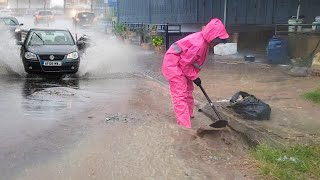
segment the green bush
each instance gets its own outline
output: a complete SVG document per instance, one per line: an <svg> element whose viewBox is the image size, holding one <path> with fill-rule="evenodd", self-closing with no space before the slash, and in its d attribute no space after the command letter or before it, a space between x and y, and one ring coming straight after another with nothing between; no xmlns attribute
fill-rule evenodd
<svg viewBox="0 0 320 180"><path fill-rule="evenodd" d="M120 22L116 22L115 26L115 30L116 34L121 35L123 35L125 30L125 25L124 24Z"/></svg>
<svg viewBox="0 0 320 180"><path fill-rule="evenodd" d="M152 39L152 45L156 47L161 46L162 46L164 42L164 38L162 36L158 35L159 36L153 36Z"/></svg>
<svg viewBox="0 0 320 180"><path fill-rule="evenodd" d="M142 27L136 30L138 31L136 31L141 37L142 43L147 43L151 42L151 37L148 30L147 30L145 26Z"/></svg>

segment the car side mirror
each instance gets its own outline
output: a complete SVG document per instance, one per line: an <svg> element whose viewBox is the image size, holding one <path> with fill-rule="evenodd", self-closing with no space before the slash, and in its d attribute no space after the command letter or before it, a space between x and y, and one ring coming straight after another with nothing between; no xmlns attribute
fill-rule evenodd
<svg viewBox="0 0 320 180"><path fill-rule="evenodd" d="M20 22L19 26L23 26L25 24L21 23Z"/></svg>
<svg viewBox="0 0 320 180"><path fill-rule="evenodd" d="M80 40L81 41L77 41L77 46L81 46L85 44L84 42Z"/></svg>

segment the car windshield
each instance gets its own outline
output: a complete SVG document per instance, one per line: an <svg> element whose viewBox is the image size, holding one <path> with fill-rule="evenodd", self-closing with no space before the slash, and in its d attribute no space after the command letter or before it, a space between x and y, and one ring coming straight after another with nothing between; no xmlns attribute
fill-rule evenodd
<svg viewBox="0 0 320 180"><path fill-rule="evenodd" d="M73 45L75 44L73 39L69 31L59 30L35 30L37 31L32 31L30 35L29 34L28 43L26 43L30 46L41 45Z"/></svg>
<svg viewBox="0 0 320 180"><path fill-rule="evenodd" d="M47 15L52 15L52 12L50 11L40 11L39 14L40 15L44 16Z"/></svg>
<svg viewBox="0 0 320 180"><path fill-rule="evenodd" d="M11 26L14 26L19 24L17 20L18 19L12 18L0 18L1 23L0 21L0 23L3 24Z"/></svg>
<svg viewBox="0 0 320 180"><path fill-rule="evenodd" d="M77 16L80 18L94 18L95 16L95 14L93 13L86 12L88 13L81 13Z"/></svg>

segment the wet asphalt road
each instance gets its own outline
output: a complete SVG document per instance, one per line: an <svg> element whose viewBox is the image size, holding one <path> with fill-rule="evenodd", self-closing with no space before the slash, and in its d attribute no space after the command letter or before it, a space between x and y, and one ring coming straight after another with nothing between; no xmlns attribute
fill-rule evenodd
<svg viewBox="0 0 320 180"><path fill-rule="evenodd" d="M105 44L105 40L109 38L99 32L89 29L75 29L69 19L61 19L50 25L50 27L68 29L73 33L86 34L93 36L97 43L82 59L80 70L76 75L68 75L62 79L51 78L33 75L27 75L23 70L21 61L18 54L20 49L9 38L7 42L3 41L0 45L9 46L9 50L1 50L0 71L0 111L1 115L0 122L0 169L1 179L8 179L20 172L27 166L45 161L58 152L63 153L67 146L77 142L85 134L89 124L75 118L82 114L86 114L95 108L100 104L116 99L121 103L121 97L125 97L130 94L130 86L127 86L137 77L134 74L137 70L136 66L128 64L128 60L133 60L133 54L124 54L118 53L126 47L120 45L115 47L114 42ZM32 18L22 17L18 19L25 24L24 29L33 28L33 23Z"/></svg>
<svg viewBox="0 0 320 180"><path fill-rule="evenodd" d="M116 102L125 104L131 95L131 89L141 77L130 74L120 73L107 75L101 78L66 77L63 79L48 79L37 76L17 77L10 75L0 76L0 111L1 115L0 140L0 169L1 179L9 179L26 168L35 164L44 163L49 159L65 152L68 148L82 139L86 134L91 125L86 121L90 118L90 111L92 111L101 104ZM128 106L118 107L114 107L113 111L116 114L118 109L125 108Z"/></svg>

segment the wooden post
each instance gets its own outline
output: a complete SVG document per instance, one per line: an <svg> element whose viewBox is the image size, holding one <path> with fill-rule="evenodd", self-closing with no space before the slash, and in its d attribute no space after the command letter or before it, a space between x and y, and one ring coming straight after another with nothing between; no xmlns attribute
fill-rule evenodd
<svg viewBox="0 0 320 180"><path fill-rule="evenodd" d="M233 33L231 37L231 39L232 43L238 43L239 35L239 33Z"/></svg>

